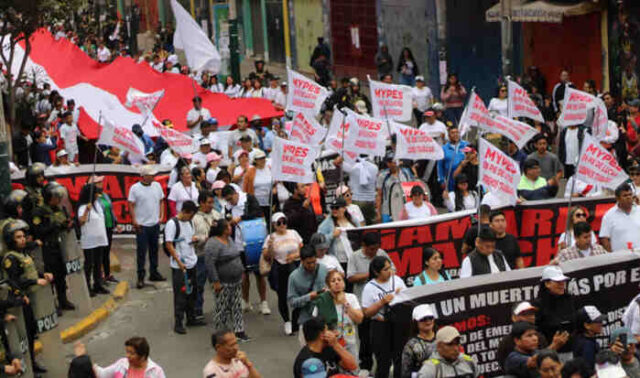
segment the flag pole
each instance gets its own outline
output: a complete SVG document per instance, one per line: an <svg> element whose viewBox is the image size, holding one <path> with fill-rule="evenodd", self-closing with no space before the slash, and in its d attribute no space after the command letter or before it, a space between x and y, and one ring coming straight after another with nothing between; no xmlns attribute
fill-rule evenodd
<svg viewBox="0 0 640 378"><path fill-rule="evenodd" d="M453 161L452 161L448 168L447 177L446 175L445 182L445 190L449 191L448 190L448 185L453 165ZM457 155L459 146L460 145L460 141L459 141L454 151L454 158L455 160L455 155ZM476 140L477 145L481 134L482 133L478 132ZM475 88L477 87L473 86L471 90L471 94L472 96L475 92ZM467 107L468 107L471 100L470 99L467 103ZM460 130L461 125L458 124L458 130ZM462 135L460 138L462 139Z"/></svg>
<svg viewBox="0 0 640 378"><path fill-rule="evenodd" d="M90 179L95 177L96 170L97 166L97 159L99 147L98 146L98 140L96 140L95 145L93 165L92 174L90 177ZM89 201L90 199L92 206L93 204L93 199L94 193L95 183L92 183L90 189L90 194ZM98 123L101 127L102 126L101 121L102 117L102 113L103 112L99 111L99 116ZM89 211L88 219L90 219L90 215L91 213Z"/></svg>
<svg viewBox="0 0 640 378"><path fill-rule="evenodd" d="M339 186L343 185L344 167L344 146L345 134L344 129L346 117L346 112L345 112L340 108L336 108L341 114L342 112L343 118L341 124L341 130L342 134L341 143L341 156L342 164L341 162L339 181Z"/></svg>
<svg viewBox="0 0 640 378"><path fill-rule="evenodd" d="M569 247L572 242L573 235L569 235L569 225L571 220L569 216L569 213L572 206L573 200L573 194L575 186L576 181L576 177L578 173L580 161L581 159L582 147L584 139L584 133L580 139L580 132L578 132L578 139L579 145L578 152L577 161L575 165L576 167L574 173L572 177L572 182L571 184L569 200L567 206L567 217L565 225L565 242Z"/></svg>
<svg viewBox="0 0 640 378"><path fill-rule="evenodd" d="M144 125L157 106L159 102L163 97L164 96L164 92L163 91L163 95L159 97L153 106L147 113L145 116L141 125L142 126L144 127Z"/></svg>

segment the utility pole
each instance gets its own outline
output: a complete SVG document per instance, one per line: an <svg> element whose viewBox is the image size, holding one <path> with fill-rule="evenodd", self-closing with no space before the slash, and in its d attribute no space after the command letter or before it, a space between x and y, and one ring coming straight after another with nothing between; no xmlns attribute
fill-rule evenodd
<svg viewBox="0 0 640 378"><path fill-rule="evenodd" d="M239 53L238 30L238 25L236 5L236 0L228 0L229 10L229 39L230 61L230 65L231 75L233 78L235 83L240 83L240 70Z"/></svg>
<svg viewBox="0 0 640 378"><path fill-rule="evenodd" d="M502 63L502 74L503 78L512 75L512 56L513 52L512 29L511 19L512 9L512 0L500 0L501 12L501 41Z"/></svg>

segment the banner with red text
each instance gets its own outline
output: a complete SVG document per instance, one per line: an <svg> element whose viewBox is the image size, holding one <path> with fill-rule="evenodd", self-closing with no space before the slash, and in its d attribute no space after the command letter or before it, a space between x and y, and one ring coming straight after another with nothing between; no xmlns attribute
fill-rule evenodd
<svg viewBox="0 0 640 378"><path fill-rule="evenodd" d="M167 143L171 148L174 151L181 156L185 156L187 154L191 154L197 151L199 147L199 142L185 133L180 132L172 128L169 128L154 120L153 124L159 134ZM219 133L228 133L226 132L216 132Z"/></svg>
<svg viewBox="0 0 640 378"><path fill-rule="evenodd" d="M143 142L129 129L121 126L117 126L107 119L102 119L102 130L99 138L96 143L105 145L114 146L129 153L130 155L137 156L144 158L144 152L145 150Z"/></svg>
<svg viewBox="0 0 640 378"><path fill-rule="evenodd" d="M491 128L483 127L481 124L481 128L489 132L493 132L498 133L508 138L512 141L521 149L526 145L528 141L534 137L538 132L537 130L525 123L511 119L498 115L496 115L492 120L488 120L487 124Z"/></svg>
<svg viewBox="0 0 640 378"><path fill-rule="evenodd" d="M158 103L164 95L165 91L164 89L151 93L146 93L138 90L130 87L126 95L126 106L128 107L135 106L141 113L144 116L150 115Z"/></svg>
<svg viewBox="0 0 640 378"><path fill-rule="evenodd" d="M314 81L295 71L288 69L288 85L287 104L286 108L288 111L299 112L306 112L314 115L319 112L323 103L328 95L328 91L323 87Z"/></svg>
<svg viewBox="0 0 640 378"><path fill-rule="evenodd" d="M336 152L344 156L345 161L351 164L355 163L358 154L353 151L346 149L342 139L346 139L346 136L349 130L349 125L346 119L346 115L337 109L334 109L329 129L324 142L324 148L327 150Z"/></svg>
<svg viewBox="0 0 640 378"><path fill-rule="evenodd" d="M407 289L397 294L392 303L393 321L401 325L410 324L413 307L422 304L429 304L436 315L439 328L446 325L454 326L461 333L460 346L477 362L479 375L487 378L505 375L500 366L503 361L498 361L497 352L501 340L511 332L511 311L514 305L522 301L532 301L538 297L543 266L449 281ZM608 345L611 331L622 326L621 318L629 303L637 293L640 282L640 253L618 252L610 254L571 260L560 264L560 268L570 279L567 284L567 290L571 295L576 309L589 305L595 305L604 316L603 331L596 338L599 345ZM409 327L399 326L404 340L409 338Z"/></svg>
<svg viewBox="0 0 640 378"><path fill-rule="evenodd" d="M508 201L505 203L515 204L517 199L517 186L520 180L521 173L518 162L512 159L494 145L482 138L479 139L479 157L480 163L478 180L488 191Z"/></svg>
<svg viewBox="0 0 640 378"><path fill-rule="evenodd" d="M432 138L425 132L413 127L407 126L394 122L390 122L394 134L396 134L396 144L395 157L399 159L422 160L441 160L444 156L443 148Z"/></svg>
<svg viewBox="0 0 640 378"><path fill-rule="evenodd" d="M442 214L423 219L393 222L346 230L350 243L344 247L354 250L359 249L362 234L372 232L379 234L381 241L381 248L388 253L396 268L397 274L409 284L413 283L413 278L424 269L423 248L430 247L436 249L442 254L444 267L452 277L457 277L463 256L461 249L465 233L471 226L477 210L468 210L451 213ZM514 207L503 208L507 223L507 232L516 237L521 250L525 266L546 266L557 254L558 240L566 227L568 199L552 199L554 200L527 201ZM587 220L597 236L600 229L602 217L615 203L614 197L601 197L599 198L573 198L572 205L584 208L588 216Z"/></svg>
<svg viewBox="0 0 640 378"><path fill-rule="evenodd" d="M314 172L311 167L319 153L319 149L308 145L276 137L274 139L271 157L272 170L273 180L282 181L287 181L301 183L309 183L314 181Z"/></svg>
<svg viewBox="0 0 640 378"><path fill-rule="evenodd" d="M479 123L484 122L485 119L490 119L490 114L483 101L475 92L472 92L469 100L461 118L459 122L461 126L460 133L462 138L469 130L471 126L478 126Z"/></svg>
<svg viewBox="0 0 640 378"><path fill-rule="evenodd" d="M524 117L543 123L544 119L540 111L528 95L527 91L514 81L508 80L508 112L509 118Z"/></svg>
<svg viewBox="0 0 640 378"><path fill-rule="evenodd" d="M388 127L385 121L361 115L347 109L347 116L345 122L349 124L349 128L345 140L345 148L358 154L365 154L373 156L382 156L385 154L386 140L389 136Z"/></svg>
<svg viewBox="0 0 640 378"><path fill-rule="evenodd" d="M620 185L630 179L625 172L619 165L616 158L604 148L591 136L585 132L582 149L580 153L576 175L577 179L587 183L594 183L605 187L614 190Z"/></svg>
<svg viewBox="0 0 640 378"><path fill-rule="evenodd" d="M369 80L372 110L372 115L374 118L394 120L402 122L410 121L412 116L412 98L411 87L405 85L389 84L373 80L369 76Z"/></svg>
<svg viewBox="0 0 640 378"><path fill-rule="evenodd" d="M600 140L605 139L608 123L608 116L606 106L602 100L588 93L567 87L565 93L561 115L557 121L559 125L564 127L574 125L586 124L591 127L591 134L595 139Z"/></svg>
<svg viewBox="0 0 640 378"><path fill-rule="evenodd" d="M327 131L327 129L320 125L314 117L299 111L293 118L290 134L289 133L290 140L314 146L320 144L324 138Z"/></svg>

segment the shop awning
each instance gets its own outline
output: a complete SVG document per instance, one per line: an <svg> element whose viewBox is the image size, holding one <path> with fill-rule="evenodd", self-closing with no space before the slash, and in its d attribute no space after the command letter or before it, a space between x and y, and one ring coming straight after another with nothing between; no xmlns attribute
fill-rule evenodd
<svg viewBox="0 0 640 378"><path fill-rule="evenodd" d="M600 10L600 5L590 0L579 3L570 5L562 5L540 0L531 2L527 2L524 0L512 0L511 22L537 22L560 23L562 22L563 17L577 16L586 14ZM499 22L501 19L501 8L500 1L485 12L485 17L487 22Z"/></svg>

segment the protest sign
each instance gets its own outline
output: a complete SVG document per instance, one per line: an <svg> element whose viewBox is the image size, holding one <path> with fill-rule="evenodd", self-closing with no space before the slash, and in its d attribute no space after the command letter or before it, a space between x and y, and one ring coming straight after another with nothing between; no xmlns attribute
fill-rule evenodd
<svg viewBox="0 0 640 378"><path fill-rule="evenodd" d="M138 90L130 87L126 95L126 106L130 107L135 106L142 114L144 116L151 114L153 110L164 95L165 91L164 89L151 93L146 93Z"/></svg>
<svg viewBox="0 0 640 378"><path fill-rule="evenodd" d="M359 246L362 235L369 232L378 233L382 242L380 248L388 253L396 268L396 273L411 285L414 276L420 273L424 269L423 248L430 247L436 249L442 254L444 267L452 277L456 277L463 257L461 248L466 231L470 228L475 209L433 216L426 219L394 222L351 229L347 231L351 244ZM521 251L525 266L540 266L548 264L557 252L557 243L560 236L565 230L566 223L568 199L529 201L502 210L507 220L507 232L517 238ZM588 215L587 220L596 234L600 231L601 218L616 203L613 197L605 198L574 198L571 205L583 207Z"/></svg>
<svg viewBox="0 0 640 378"><path fill-rule="evenodd" d="M479 182L490 192L503 198L507 199L510 204L515 204L517 199L517 186L520 180L520 170L518 162L510 158L498 148L484 139L480 137L479 146L479 157L480 161L479 174Z"/></svg>
<svg viewBox="0 0 640 378"><path fill-rule="evenodd" d="M337 166L332 162L340 155L337 152L325 150L321 154L315 161L312 167L314 172L319 168L323 176L326 189L326 194L324 195L326 204L331 204L336 197L336 190L339 184L341 176L341 166Z"/></svg>
<svg viewBox="0 0 640 378"><path fill-rule="evenodd" d="M574 125L586 124L591 126L591 134L597 140L601 140L606 137L606 132L608 124L608 116L606 106L602 100L588 93L567 87L565 93L561 115L557 121L559 125L564 127Z"/></svg>
<svg viewBox="0 0 640 378"><path fill-rule="evenodd" d="M616 158L604 148L591 136L587 133L585 133L581 152L580 153L576 175L576 179L580 180L587 183L595 183L613 190L630 178L619 165Z"/></svg>
<svg viewBox="0 0 640 378"><path fill-rule="evenodd" d="M309 114L317 114L320 110L323 103L328 95L328 93L326 89L314 81L295 71L288 69L288 86L289 90L287 96L287 110L297 112L306 112Z"/></svg>
<svg viewBox="0 0 640 378"><path fill-rule="evenodd" d="M286 181L302 183L309 183L314 181L314 173L311 167L320 149L308 145L275 137L271 156L272 162L272 171L273 179L279 181Z"/></svg>
<svg viewBox="0 0 640 378"><path fill-rule="evenodd" d="M400 159L421 160L425 159L430 160L441 160L444 156L443 148L432 138L425 132L412 127L399 124L395 122L390 122L393 131L396 136L396 147L395 156Z"/></svg>
<svg viewBox="0 0 640 378"><path fill-rule="evenodd" d="M469 130L471 125L478 125L478 123L485 122L486 119L490 119L490 115L489 112L481 98L474 92L472 92L468 103L459 122L462 126L460 131L461 137L465 135Z"/></svg>
<svg viewBox="0 0 640 378"><path fill-rule="evenodd" d="M412 98L411 87L405 85L389 84L373 80L369 77L370 92L372 107L372 114L374 118L395 120L402 122L410 121L412 116Z"/></svg>
<svg viewBox="0 0 640 378"><path fill-rule="evenodd" d="M102 119L102 130L96 144L101 144L118 147L120 149L129 153L130 155L139 156L144 159L144 153L145 149L142 142L130 129L116 125L106 119Z"/></svg>
<svg viewBox="0 0 640 378"><path fill-rule="evenodd" d="M384 121L361 115L347 109L346 123L349 123L349 128L345 140L345 145L349 150L359 154L365 154L375 156L384 156L386 144L386 139L389 135L387 126Z"/></svg>
<svg viewBox="0 0 640 378"><path fill-rule="evenodd" d="M199 144L197 140L186 134L165 126L158 122L154 121L153 124L159 134L171 148L174 151L179 155L182 156L193 153L198 150ZM224 131L219 133L225 133Z"/></svg>
<svg viewBox="0 0 640 378"><path fill-rule="evenodd" d="M515 143L518 148L522 149L530 139L534 137L538 132L537 130L525 123L507 118L499 115L497 115L492 119L487 119L485 123L479 124L481 129L485 130L485 131L498 133L508 138Z"/></svg>
<svg viewBox="0 0 640 378"><path fill-rule="evenodd" d="M289 136L290 136L290 140L314 146L320 144L324 138L327 130L319 124L315 118L299 111L294 117Z"/></svg>
<svg viewBox="0 0 640 378"><path fill-rule="evenodd" d="M544 122L544 119L540 111L528 95L527 91L514 81L508 80L508 112L509 118L524 117L540 122Z"/></svg>
<svg viewBox="0 0 640 378"><path fill-rule="evenodd" d="M337 109L334 109L333 115L331 120L329 129L324 142L324 146L326 150L333 151L343 155L346 162L350 164L354 164L357 157L356 153L346 148L347 147L344 143L343 139L346 139L346 136L349 130L349 124L346 119L346 115Z"/></svg>
<svg viewBox="0 0 640 378"><path fill-rule="evenodd" d="M410 288L397 294L392 303L392 320L400 325L410 324L413 307L422 304L430 304L436 316L438 327L449 325L455 327L461 334L460 343L463 348L477 363L480 376L491 377L504 375L497 357L497 349L503 337L510 334L512 306L521 301L533 301L539 297L543 267L539 267L485 275ZM622 326L621 318L626 307L637 293L640 280L640 253L618 252L572 260L560 264L561 269L570 279L567 284L567 290L573 298L575 310L587 305L595 305L604 316L602 333L595 337L602 350L609 346L609 336L613 330ZM406 340L409 336L409 327L400 326ZM545 335L549 341L553 335Z"/></svg>

